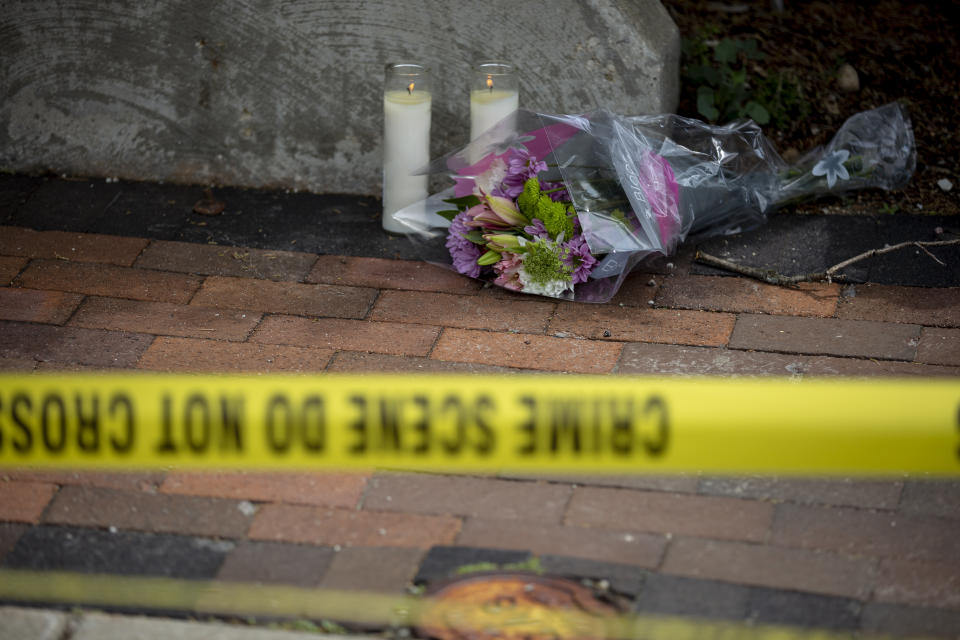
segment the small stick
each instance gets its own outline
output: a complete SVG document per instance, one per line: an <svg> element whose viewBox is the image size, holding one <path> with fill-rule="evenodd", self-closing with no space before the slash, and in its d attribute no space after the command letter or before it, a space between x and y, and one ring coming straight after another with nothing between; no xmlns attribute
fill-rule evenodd
<svg viewBox="0 0 960 640"><path fill-rule="evenodd" d="M909 241L867 251L830 267L824 271L790 276L786 276L774 270L768 269L761 269L740 264L698 251L695 257L696 261L705 264L757 279L767 283L782 286L794 285L800 282L831 281L846 281L846 276L837 272L855 263L870 257L881 255L912 246L916 246L921 249L942 266L947 265L930 252L926 247L956 245L960 244L960 239L934 241Z"/></svg>

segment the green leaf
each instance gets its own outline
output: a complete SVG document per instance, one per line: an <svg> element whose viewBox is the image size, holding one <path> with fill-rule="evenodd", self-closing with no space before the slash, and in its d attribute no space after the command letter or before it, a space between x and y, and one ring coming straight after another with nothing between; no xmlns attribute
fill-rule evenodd
<svg viewBox="0 0 960 640"><path fill-rule="evenodd" d="M722 80L722 76L720 71L714 67L703 67L703 77L707 83L713 86L718 86Z"/></svg>
<svg viewBox="0 0 960 640"><path fill-rule="evenodd" d="M754 101L750 101L745 106L745 111L747 115L760 125L765 125L769 123L770 119L770 115L766 108Z"/></svg>
<svg viewBox="0 0 960 640"><path fill-rule="evenodd" d="M443 202L456 206L459 211L463 211L479 204L480 204L480 199L473 194L456 198L444 199Z"/></svg>
<svg viewBox="0 0 960 640"><path fill-rule="evenodd" d="M436 213L447 220L452 222L455 217L461 212L457 210L445 210L436 212Z"/></svg>
<svg viewBox="0 0 960 640"><path fill-rule="evenodd" d="M742 41L742 49L743 51L749 59L760 60L764 58L764 54L758 49L758 40L751 38Z"/></svg>
<svg viewBox="0 0 960 640"><path fill-rule="evenodd" d="M475 244L480 245L486 245L486 241L483 237L481 230L474 230L465 234L461 234L464 238Z"/></svg>
<svg viewBox="0 0 960 640"><path fill-rule="evenodd" d="M730 63L735 61L737 57L738 47L737 41L726 38L717 43L714 53L714 60L721 63Z"/></svg>
<svg viewBox="0 0 960 640"><path fill-rule="evenodd" d="M697 103L698 112L708 120L712 122L716 121L720 114L714 104L714 91L710 87L702 86L698 88Z"/></svg>

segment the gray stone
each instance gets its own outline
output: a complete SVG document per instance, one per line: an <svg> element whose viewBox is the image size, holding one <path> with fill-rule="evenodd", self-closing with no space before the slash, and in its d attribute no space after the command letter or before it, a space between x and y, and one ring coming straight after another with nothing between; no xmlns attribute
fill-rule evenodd
<svg viewBox="0 0 960 640"><path fill-rule="evenodd" d="M653 574L648 579L634 606L637 613L729 620L745 620L751 591L747 586L661 574Z"/></svg>
<svg viewBox="0 0 960 640"><path fill-rule="evenodd" d="M852 599L774 589L752 588L748 610L748 619L761 624L797 626L821 629L854 629L858 628L861 606L860 602Z"/></svg>
<svg viewBox="0 0 960 640"><path fill-rule="evenodd" d="M298 632L275 630L231 624L189 622L167 619L97 614L85 614L71 640L166 640L174 638L181 640L316 640L320 636L312 632ZM347 640L347 636L333 635L323 635L324 640ZM374 640L368 636L349 636L349 640Z"/></svg>
<svg viewBox="0 0 960 640"><path fill-rule="evenodd" d="M296 3L267 0L250 5L219 0L200 3L119 1L108 5L71 0L13 0L0 13L0 85L7 89L0 102L0 169L22 171L51 169L72 174L179 182L286 187L312 191L377 194L380 188L383 67L387 61L413 60L433 68L434 88L432 151L435 156L466 144L469 125L467 88L471 62L485 58L505 58L520 67L521 107L547 112L576 113L600 107L627 114L674 111L678 99L680 33L658 0L558 0L548 5L500 0L479 3L439 0L345 2L341 0L307 0Z"/></svg>
<svg viewBox="0 0 960 640"><path fill-rule="evenodd" d="M865 605L861 617L862 630L869 633L880 633L898 637L936 637L957 638L960 627L960 611L871 602Z"/></svg>
<svg viewBox="0 0 960 640"><path fill-rule="evenodd" d="M56 640L62 637L67 623L67 615L59 612L5 606L0 608L0 640Z"/></svg>

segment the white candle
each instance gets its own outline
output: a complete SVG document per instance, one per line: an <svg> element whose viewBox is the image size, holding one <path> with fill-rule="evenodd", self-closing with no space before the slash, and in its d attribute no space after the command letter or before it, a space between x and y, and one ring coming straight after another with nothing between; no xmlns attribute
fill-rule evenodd
<svg viewBox="0 0 960 640"><path fill-rule="evenodd" d="M474 65L470 86L470 110L471 118L470 141L474 140L498 123L515 112L519 105L519 90L514 66L508 62L498 61L481 61Z"/></svg>
<svg viewBox="0 0 960 640"><path fill-rule="evenodd" d="M430 93L418 87L416 82L411 82L405 90L386 90L384 94L384 155L382 193L383 206L382 225L385 230L396 233L409 233L410 229L392 217L393 213L428 196L428 177L424 175L414 176L412 172L422 168L429 163L429 148L432 98Z"/></svg>
<svg viewBox="0 0 960 640"><path fill-rule="evenodd" d="M470 107L471 121L470 139L473 140L506 117L516 111L519 105L519 95L518 90L494 89L481 89L471 91Z"/></svg>

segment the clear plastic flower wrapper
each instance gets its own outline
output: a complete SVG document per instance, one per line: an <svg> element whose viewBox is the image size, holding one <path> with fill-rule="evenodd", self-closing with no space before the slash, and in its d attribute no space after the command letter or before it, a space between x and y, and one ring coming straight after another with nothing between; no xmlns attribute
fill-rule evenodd
<svg viewBox="0 0 960 640"><path fill-rule="evenodd" d="M901 105L891 104L855 115L846 121L826 147L813 150L796 163L788 166L752 120L717 126L674 115L624 116L601 110L582 115L555 115L519 110L467 146L432 163L427 171L454 179L451 187L395 213L424 259L516 291L585 302L606 302L614 295L631 269L654 256L670 256L684 240L742 232L761 225L773 209L786 203L863 188L897 189L907 184L915 167L915 148L910 120Z"/></svg>

